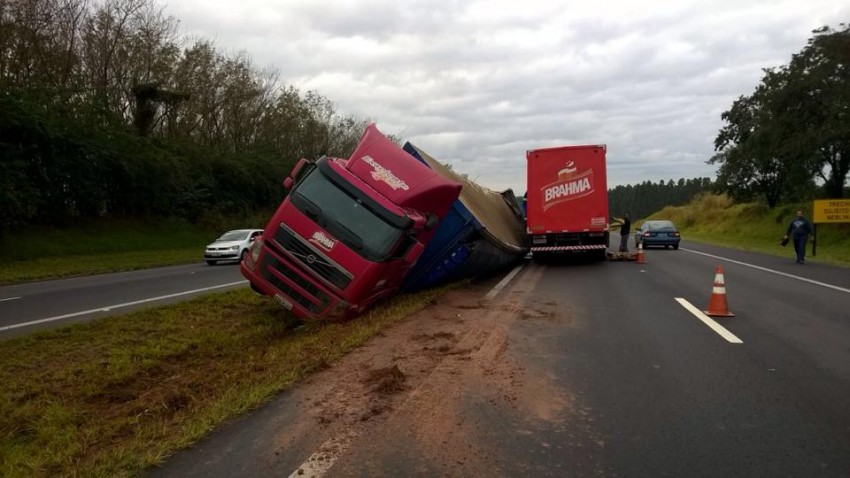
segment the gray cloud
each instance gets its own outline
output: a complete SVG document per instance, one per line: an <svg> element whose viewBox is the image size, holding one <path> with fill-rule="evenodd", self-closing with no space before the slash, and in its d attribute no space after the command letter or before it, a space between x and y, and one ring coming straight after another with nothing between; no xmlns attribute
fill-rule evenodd
<svg viewBox="0 0 850 478"><path fill-rule="evenodd" d="M704 163L713 153L713 140L722 124L719 116L738 96L751 93L760 80L763 68L780 66L804 46L813 29L849 20L850 6L831 0L750 2L734 1L688 2L664 1L581 2L541 1L421 1L199 0L180 0L166 6L189 34L210 37L228 51L246 51L258 65L276 68L285 84L317 91L335 103L341 113L375 120L382 131L400 136L493 189L512 188L521 193L525 190L525 151L533 148L582 143L608 144L609 185L715 175L714 168Z"/></svg>

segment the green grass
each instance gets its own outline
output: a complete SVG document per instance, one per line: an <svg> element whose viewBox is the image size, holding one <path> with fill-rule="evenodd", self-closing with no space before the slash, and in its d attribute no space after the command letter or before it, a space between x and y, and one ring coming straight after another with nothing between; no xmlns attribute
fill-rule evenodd
<svg viewBox="0 0 850 478"><path fill-rule="evenodd" d="M228 229L247 227L263 227L268 217L262 213L248 218L222 218L201 220L196 224L181 220L159 219L104 219L96 221L84 221L68 227L58 228L41 226L8 233L0 239L0 285L29 281L133 270L203 261L203 247Z"/></svg>
<svg viewBox="0 0 850 478"><path fill-rule="evenodd" d="M811 204L791 204L769 209L766 205L757 203L735 204L725 195L702 195L685 206L665 208L645 219L670 219L680 228L684 239L711 244L793 258L794 252L792 244L785 247L780 246L780 241L797 210L802 209L807 217L811 218ZM807 261L843 266L850 266L850 224L818 224L817 256L811 256L811 241L807 249Z"/></svg>
<svg viewBox="0 0 850 478"><path fill-rule="evenodd" d="M0 477L74 476L132 476L194 442L226 420L253 409L315 371L329 366L389 325L435 302L446 288L399 296L355 320L341 323L311 322L300 325L279 306L246 290L226 292L178 304L67 327L0 342L0 462Z"/></svg>
<svg viewBox="0 0 850 478"><path fill-rule="evenodd" d="M100 274L198 262L203 260L203 245L180 249L167 249L163 250L110 253L95 255L82 255L62 257L43 257L25 261L19 261L7 263L0 267L0 284L9 284L30 281L51 279L74 276Z"/></svg>

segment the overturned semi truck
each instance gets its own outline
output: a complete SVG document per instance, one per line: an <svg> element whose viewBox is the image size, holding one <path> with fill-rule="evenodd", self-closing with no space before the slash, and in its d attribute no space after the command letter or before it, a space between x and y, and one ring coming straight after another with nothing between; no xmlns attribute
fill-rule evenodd
<svg viewBox="0 0 850 478"><path fill-rule="evenodd" d="M488 190L453 172L411 144L402 149L372 125L368 126L354 152L348 159L323 157L315 161L301 159L283 181L288 193L239 268L257 293L271 297L301 319L350 318L400 291L416 291L454 280L481 277L498 271L523 258L528 251L522 212L511 190L500 193Z"/></svg>
<svg viewBox="0 0 850 478"><path fill-rule="evenodd" d="M355 316L379 301L394 295L435 234L438 226L460 193L461 185L445 178L415 159L383 134L372 124L367 127L355 151L348 159L324 157L314 160L301 159L284 180L284 186L289 192L270 219L261 237L254 242L247 256L240 264L241 272L255 292L271 297L301 319L346 318Z"/></svg>

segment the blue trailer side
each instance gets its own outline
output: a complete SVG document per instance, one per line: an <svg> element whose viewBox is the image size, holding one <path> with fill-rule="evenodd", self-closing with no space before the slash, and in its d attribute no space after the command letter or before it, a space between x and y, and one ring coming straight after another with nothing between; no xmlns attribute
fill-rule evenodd
<svg viewBox="0 0 850 478"><path fill-rule="evenodd" d="M443 175L463 184L461 198L457 200L439 226L436 233L402 286L403 290L414 291L454 280L482 277L499 271L524 257L528 250L523 219L516 198L510 190L500 194L486 189L453 172L408 142L403 149L422 162Z"/></svg>
<svg viewBox="0 0 850 478"><path fill-rule="evenodd" d="M438 227L437 231L402 285L403 290L411 292L423 289L451 279L456 268L464 263L470 255L470 248L466 245L481 225L458 199L453 204L448 213L442 220ZM402 148L423 163L428 164L413 145L408 142Z"/></svg>
<svg viewBox="0 0 850 478"><path fill-rule="evenodd" d="M404 282L403 289L409 291L420 290L450 280L457 268L467 260L471 253L469 243L480 225L460 203L455 203L447 215L441 222L436 233Z"/></svg>

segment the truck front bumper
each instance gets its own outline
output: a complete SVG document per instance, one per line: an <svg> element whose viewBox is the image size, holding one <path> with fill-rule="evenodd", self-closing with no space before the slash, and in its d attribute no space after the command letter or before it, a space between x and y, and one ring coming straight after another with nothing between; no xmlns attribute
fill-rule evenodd
<svg viewBox="0 0 850 478"><path fill-rule="evenodd" d="M254 290L266 295L271 296L284 307L288 309L301 318L316 319L327 317L340 307L345 307L349 305L286 258L278 256L267 247L264 247L256 264L249 258L240 264L241 273L248 279Z"/></svg>

